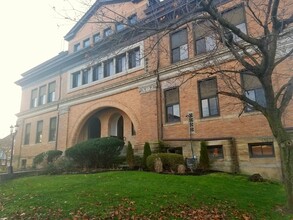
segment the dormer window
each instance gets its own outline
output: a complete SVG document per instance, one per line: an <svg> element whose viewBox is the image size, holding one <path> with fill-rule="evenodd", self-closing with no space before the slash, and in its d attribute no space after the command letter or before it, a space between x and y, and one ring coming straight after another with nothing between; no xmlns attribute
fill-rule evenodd
<svg viewBox="0 0 293 220"><path fill-rule="evenodd" d="M90 45L90 39L88 38L84 40L83 43L83 48L89 47Z"/></svg>
<svg viewBox="0 0 293 220"><path fill-rule="evenodd" d="M117 32L121 31L125 28L125 24L120 22L116 23L115 27Z"/></svg>
<svg viewBox="0 0 293 220"><path fill-rule="evenodd" d="M129 17L128 18L128 23L129 25L133 25L137 23L138 19L136 14L134 14Z"/></svg>
<svg viewBox="0 0 293 220"><path fill-rule="evenodd" d="M74 52L76 52L80 50L81 48L81 47L80 43L78 43L74 45Z"/></svg>
<svg viewBox="0 0 293 220"><path fill-rule="evenodd" d="M110 36L113 32L111 28L109 27L110 28L106 28L104 31L104 37L106 37Z"/></svg>
<svg viewBox="0 0 293 220"><path fill-rule="evenodd" d="M100 33L98 33L94 35L93 38L94 43L95 43L101 40L101 36Z"/></svg>

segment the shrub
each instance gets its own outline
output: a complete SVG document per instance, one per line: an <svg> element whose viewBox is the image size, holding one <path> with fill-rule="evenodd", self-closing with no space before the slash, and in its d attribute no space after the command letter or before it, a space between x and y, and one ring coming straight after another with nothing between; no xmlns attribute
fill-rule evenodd
<svg viewBox="0 0 293 220"><path fill-rule="evenodd" d="M117 138L113 137L104 137L102 138L91 139L77 144L70 148L65 151L65 155L73 159L78 166L84 168L108 168L112 166L115 159L120 153L124 145L123 141Z"/></svg>
<svg viewBox="0 0 293 220"><path fill-rule="evenodd" d="M143 158L142 157L138 155L134 155L134 169L137 169L138 170L142 168L143 164Z"/></svg>
<svg viewBox="0 0 293 220"><path fill-rule="evenodd" d="M159 141L158 144L158 145L155 149L155 153L167 153L168 148L168 144L167 146L163 141Z"/></svg>
<svg viewBox="0 0 293 220"><path fill-rule="evenodd" d="M135 165L134 156L133 147L132 149L132 144L128 141L126 156L126 160L128 165L130 169L133 169Z"/></svg>
<svg viewBox="0 0 293 220"><path fill-rule="evenodd" d="M169 153L157 153L159 154L154 154L150 155L147 159L147 166L149 170L154 171L154 163L155 159L159 157L161 160L163 164L163 169L166 171L177 171L177 169L178 165L183 164L184 164L184 160L183 156L179 154Z"/></svg>
<svg viewBox="0 0 293 220"><path fill-rule="evenodd" d="M51 163L48 164L45 168L45 173L48 174L59 174L72 172L77 170L74 161L70 158L63 156L61 157L60 157Z"/></svg>
<svg viewBox="0 0 293 220"><path fill-rule="evenodd" d="M145 141L143 154L142 165L143 169L146 169L147 167L147 157L151 155L151 152L150 145L147 141L146 143Z"/></svg>
<svg viewBox="0 0 293 220"><path fill-rule="evenodd" d="M198 168L204 170L208 170L210 168L210 164L209 159L207 148L207 143L203 141L199 144L201 145L200 154L199 163Z"/></svg>
<svg viewBox="0 0 293 220"><path fill-rule="evenodd" d="M50 150L46 152L43 152L35 156L33 160L33 166L36 167L36 166L41 164L42 163L46 164L51 163L56 159L62 155L62 151L58 150Z"/></svg>
<svg viewBox="0 0 293 220"><path fill-rule="evenodd" d="M126 163L126 156L120 156L122 155L115 157L113 161L113 166L114 168L118 168L120 164L121 165L125 165Z"/></svg>

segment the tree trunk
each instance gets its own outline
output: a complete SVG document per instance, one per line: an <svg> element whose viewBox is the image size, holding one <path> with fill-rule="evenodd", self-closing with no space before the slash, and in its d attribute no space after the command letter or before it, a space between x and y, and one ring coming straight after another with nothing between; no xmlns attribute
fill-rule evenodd
<svg viewBox="0 0 293 220"><path fill-rule="evenodd" d="M272 132L278 143L280 149L281 163L282 173L283 177L283 181L286 192L287 198L287 207L289 212L293 214L293 145L292 140L289 133L285 130L280 116L276 110L271 112L271 114L268 114L267 118L269 122Z"/></svg>
<svg viewBox="0 0 293 220"><path fill-rule="evenodd" d="M293 213L293 160L292 141L289 145L285 143L279 143L281 156L282 170L284 186L285 186L287 197L287 207L289 212L292 213Z"/></svg>

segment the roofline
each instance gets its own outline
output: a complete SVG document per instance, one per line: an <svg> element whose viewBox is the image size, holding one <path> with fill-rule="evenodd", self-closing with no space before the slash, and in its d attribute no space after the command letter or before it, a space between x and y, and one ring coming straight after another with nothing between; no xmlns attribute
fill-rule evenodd
<svg viewBox="0 0 293 220"><path fill-rule="evenodd" d="M96 1L89 9L73 27L64 37L65 41L69 41L74 38L75 35L92 16L96 13L97 9L103 5L108 4L118 3L122 2L126 2L130 1L134 2L134 0L96 0Z"/></svg>

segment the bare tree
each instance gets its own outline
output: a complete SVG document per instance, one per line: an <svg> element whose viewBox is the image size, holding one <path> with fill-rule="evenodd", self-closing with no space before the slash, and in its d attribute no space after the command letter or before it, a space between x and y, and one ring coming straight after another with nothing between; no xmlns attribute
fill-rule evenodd
<svg viewBox="0 0 293 220"><path fill-rule="evenodd" d="M103 27L119 23L128 27L128 32L123 35L112 36L111 40L121 44L128 39L147 39L153 43L149 53L161 44L161 40L171 32L186 24L191 24L198 28L198 35L205 40L205 45L210 54L202 68L194 68L191 77L203 74L217 75L227 85L218 89L219 94L235 98L244 103L244 110L255 110L261 112L267 120L280 149L283 178L287 194L287 201L288 209L293 213L293 142L283 123L282 119L288 107L292 103L293 89L293 82L292 69L284 73L276 72L276 67L282 65L293 53L293 48L283 48L281 43L293 37L293 12L292 8L293 2L289 0L236 0L223 5L221 0L199 0L195 1L184 1L180 2L172 1L172 9L169 14L160 17L158 12L149 10L149 16L137 23L126 22L128 14L119 14L105 4L89 21ZM235 22L238 18L237 13L229 14L229 8L239 5L244 6L247 23L252 27L248 33L246 28ZM258 86L264 98L259 100L252 96L248 87L241 82L252 83ZM280 76L281 87L274 84L274 80ZM151 2L162 4L158 1L150 1L150 9L152 6ZM199 47L197 53L204 49ZM226 52L223 58L223 51Z"/></svg>

